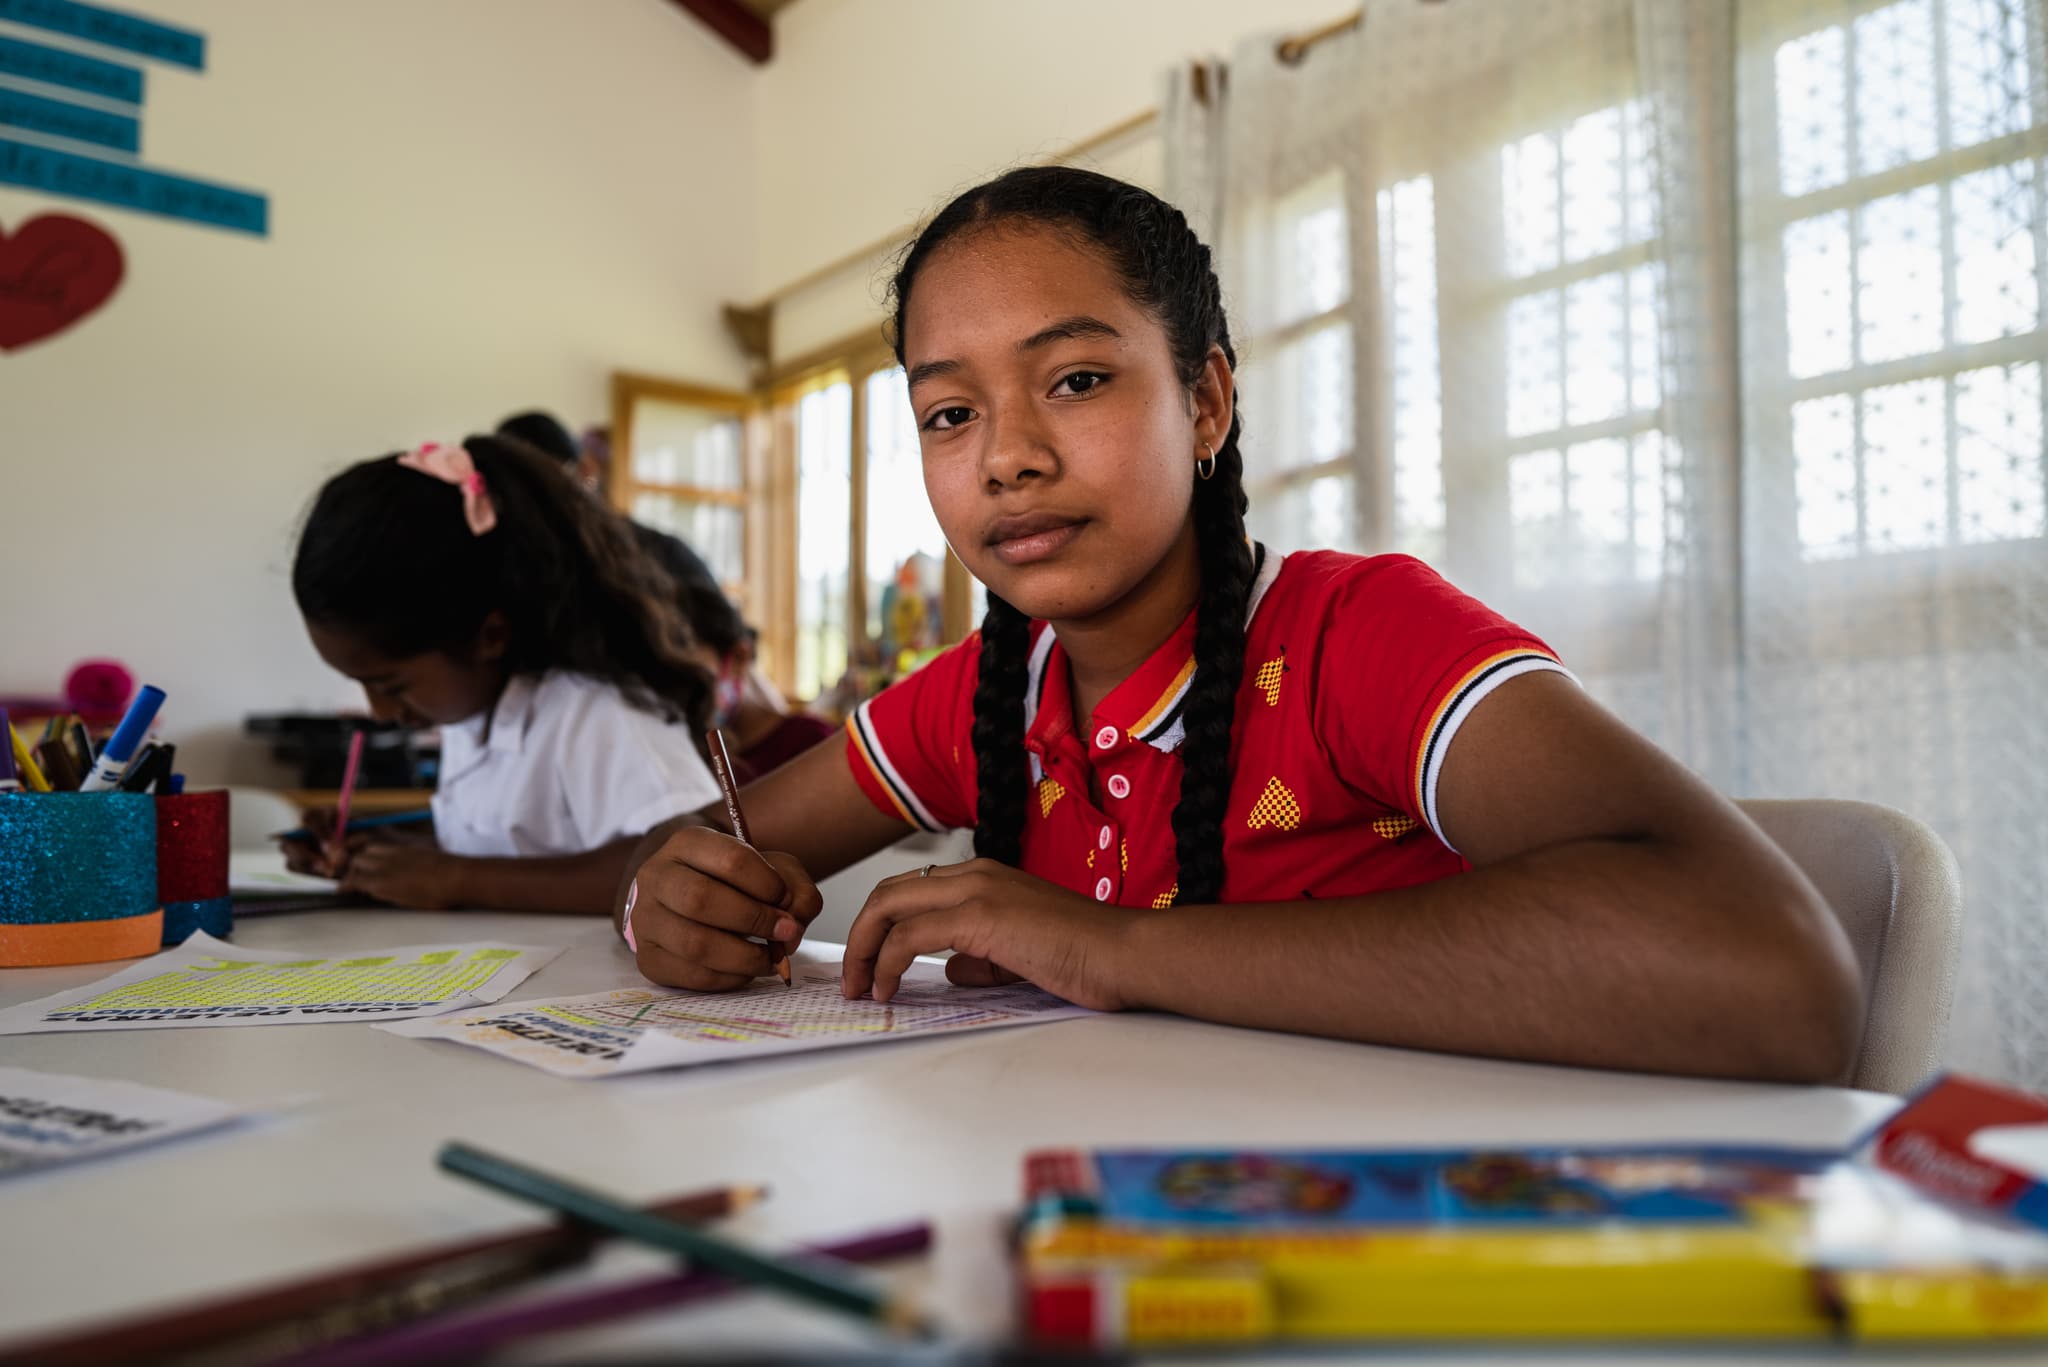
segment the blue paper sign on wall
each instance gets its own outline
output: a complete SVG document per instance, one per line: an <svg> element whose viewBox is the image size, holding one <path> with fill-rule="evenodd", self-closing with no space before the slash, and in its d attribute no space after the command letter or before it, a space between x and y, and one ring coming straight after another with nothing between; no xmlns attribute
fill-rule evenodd
<svg viewBox="0 0 2048 1367"><path fill-rule="evenodd" d="M77 104L37 96L0 86L0 127L12 127L133 153L139 151L139 124L136 119Z"/></svg>
<svg viewBox="0 0 2048 1367"><path fill-rule="evenodd" d="M268 229L268 199L258 194L131 165L87 157L0 138L0 183L65 195L262 236Z"/></svg>
<svg viewBox="0 0 2048 1367"><path fill-rule="evenodd" d="M134 67L0 34L0 132L16 130L20 136L0 137L0 183L260 236L269 233L268 199L262 194L141 165L47 145L44 138L84 144L131 156L141 149L138 117L16 87L6 78L16 78L137 106L143 101L143 72ZM206 68L205 35L129 12L66 0L0 0L0 23L26 26L199 72Z"/></svg>
<svg viewBox="0 0 2048 1367"><path fill-rule="evenodd" d="M139 69L32 42L0 37L0 76L10 76L74 90L115 101L140 104L144 95L144 73Z"/></svg>
<svg viewBox="0 0 2048 1367"><path fill-rule="evenodd" d="M61 34L191 69L205 69L205 38L201 34L122 11L66 0L0 0L0 20Z"/></svg>

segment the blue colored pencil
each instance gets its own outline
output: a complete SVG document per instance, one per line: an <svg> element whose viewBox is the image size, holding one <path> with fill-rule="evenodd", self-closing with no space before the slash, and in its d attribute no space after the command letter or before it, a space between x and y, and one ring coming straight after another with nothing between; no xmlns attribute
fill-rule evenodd
<svg viewBox="0 0 2048 1367"><path fill-rule="evenodd" d="M758 1253L698 1227L664 1219L550 1175L455 1141L440 1150L438 1165L448 1171L634 1241L688 1258L694 1265L873 1322L896 1332L927 1338L935 1337L934 1327L909 1305L847 1278L819 1262L801 1262Z"/></svg>
<svg viewBox="0 0 2048 1367"><path fill-rule="evenodd" d="M433 820L431 809L421 809L416 811L394 812L353 819L348 822L344 833L351 833L369 829L418 824ZM276 840L310 840L314 838L310 831L302 827L274 833L269 837Z"/></svg>

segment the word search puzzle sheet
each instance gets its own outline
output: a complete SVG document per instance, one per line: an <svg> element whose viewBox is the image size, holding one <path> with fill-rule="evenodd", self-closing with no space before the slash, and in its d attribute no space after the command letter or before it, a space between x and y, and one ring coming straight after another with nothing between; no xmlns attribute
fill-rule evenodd
<svg viewBox="0 0 2048 1367"><path fill-rule="evenodd" d="M235 1107L216 1100L119 1081L68 1076L0 1066L0 1178L228 1125L246 1114Z"/></svg>
<svg viewBox="0 0 2048 1367"><path fill-rule="evenodd" d="M504 1007L379 1026L393 1033L417 1038L449 1040L499 1054L564 1077L598 1077L746 1058L1054 1021L1093 1014L1027 984L990 988L962 988L947 983L942 966L914 963L892 1001L847 1000L840 994L837 946L815 946L795 959L791 987L771 978L731 993L699 993L644 985L581 996L518 1002ZM811 956L832 950L830 963Z"/></svg>
<svg viewBox="0 0 2048 1367"><path fill-rule="evenodd" d="M174 950L155 955L92 985L0 1011L0 1035L90 1030L397 1020L494 1002L555 957L560 950L495 943L416 945L327 957L237 948L201 932Z"/></svg>

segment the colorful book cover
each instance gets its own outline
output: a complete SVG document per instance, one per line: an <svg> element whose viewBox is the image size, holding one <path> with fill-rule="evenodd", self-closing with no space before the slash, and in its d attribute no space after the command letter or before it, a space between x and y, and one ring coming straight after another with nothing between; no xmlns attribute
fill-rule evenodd
<svg viewBox="0 0 2048 1367"><path fill-rule="evenodd" d="M1039 1342L1103 1346L1276 1340L1782 1338L1952 1338L2048 1334L2048 1240L1943 1209L1886 1175L1832 1150L1716 1146L1490 1151L1047 1151L1029 1156L1019 1246L1024 1322Z"/></svg>
<svg viewBox="0 0 2048 1367"><path fill-rule="evenodd" d="M1730 1224L1743 1222L1754 1201L1793 1199L1804 1183L1840 1159L1839 1151L1778 1148L1698 1147L1498 1151L1339 1151L1175 1153L1151 1151L1049 1152L1027 1159L1028 1197L1081 1198L1103 1220L1130 1224L1301 1230L1399 1226L1578 1227L1591 1223Z"/></svg>

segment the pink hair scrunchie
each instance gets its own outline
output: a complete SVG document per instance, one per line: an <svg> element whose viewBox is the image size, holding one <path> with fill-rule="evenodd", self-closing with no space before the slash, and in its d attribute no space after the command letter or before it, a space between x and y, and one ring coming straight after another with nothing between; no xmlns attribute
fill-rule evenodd
<svg viewBox="0 0 2048 1367"><path fill-rule="evenodd" d="M482 536L494 529L497 523L496 514L486 484L465 447L429 442L397 458L400 465L457 487L462 493L465 520L472 536Z"/></svg>

